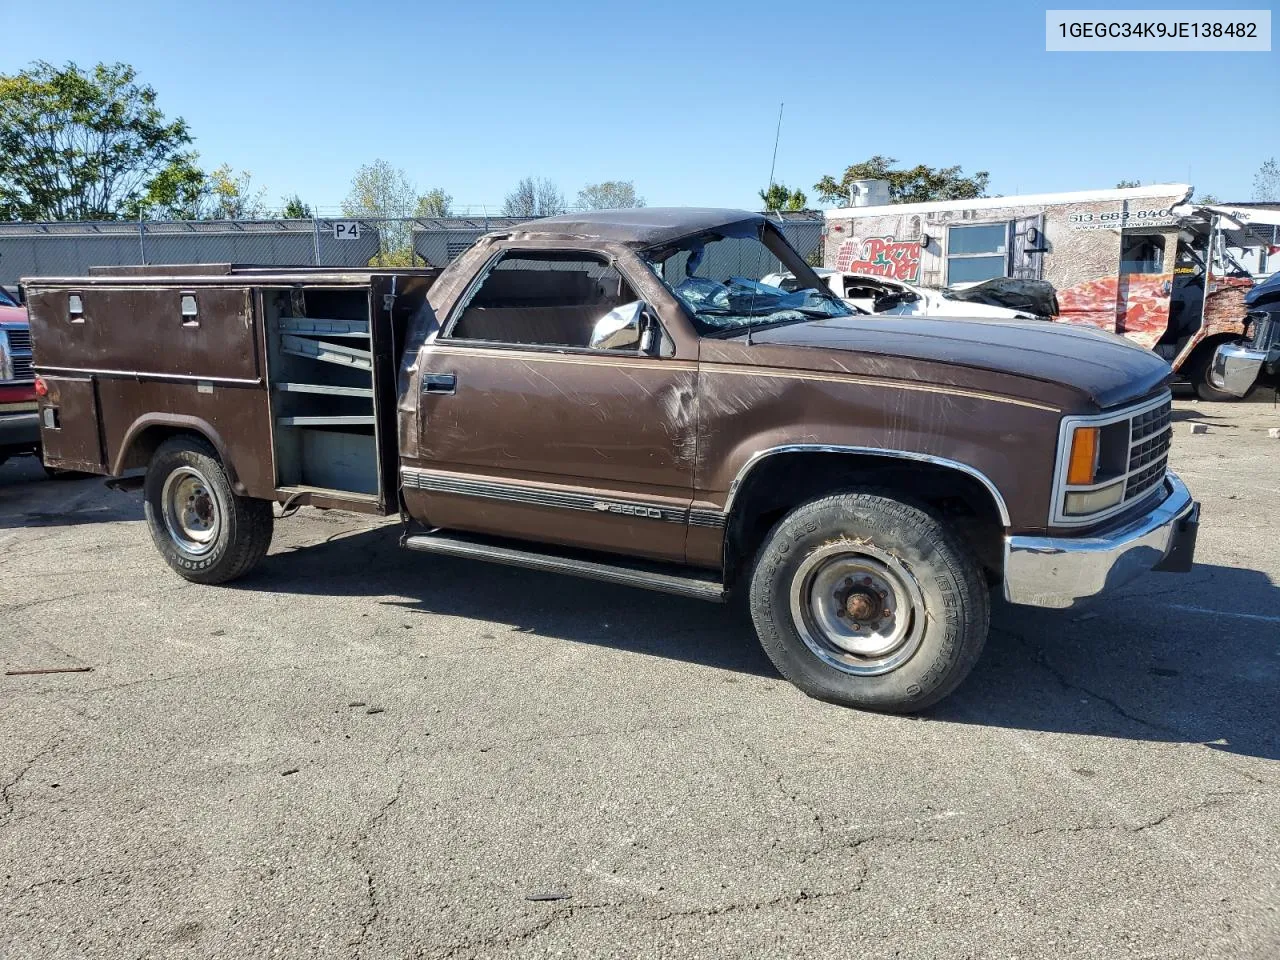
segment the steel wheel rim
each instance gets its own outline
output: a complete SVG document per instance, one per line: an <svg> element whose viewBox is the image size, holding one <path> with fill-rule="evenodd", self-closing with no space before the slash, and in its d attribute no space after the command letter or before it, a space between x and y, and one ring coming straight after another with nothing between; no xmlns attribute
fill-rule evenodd
<svg viewBox="0 0 1280 960"><path fill-rule="evenodd" d="M926 627L924 598L916 578L901 560L874 546L853 541L842 541L825 545L806 557L791 580L790 605L793 622L804 643L819 659L842 672L865 677L891 672L905 662L918 650Z"/></svg>
<svg viewBox="0 0 1280 960"><path fill-rule="evenodd" d="M205 477L193 467L183 466L171 472L165 481L161 494L162 513L165 527L172 541L184 552L197 556L209 552L215 544L223 520L218 501Z"/></svg>

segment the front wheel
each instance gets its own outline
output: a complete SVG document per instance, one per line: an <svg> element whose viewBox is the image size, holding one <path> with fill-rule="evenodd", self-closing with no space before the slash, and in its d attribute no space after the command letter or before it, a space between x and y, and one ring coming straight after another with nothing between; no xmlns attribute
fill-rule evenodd
<svg viewBox="0 0 1280 960"><path fill-rule="evenodd" d="M201 438L182 436L166 440L157 450L148 467L144 485L145 514L155 545L168 564L185 579L202 584L224 583L243 575L260 561L270 545L273 523L271 502L236 495L215 450Z"/></svg>
<svg viewBox="0 0 1280 960"><path fill-rule="evenodd" d="M878 493L849 492L820 499L795 509L774 528L760 552L750 584L750 607L759 638L770 659L784 676L810 696L850 706L892 712L915 712L940 701L966 677L981 652L988 631L989 595L981 568L967 545L925 509Z"/></svg>

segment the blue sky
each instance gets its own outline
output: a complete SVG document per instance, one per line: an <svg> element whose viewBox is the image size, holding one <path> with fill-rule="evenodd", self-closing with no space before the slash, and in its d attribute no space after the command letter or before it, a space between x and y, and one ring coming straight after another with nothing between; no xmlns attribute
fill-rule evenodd
<svg viewBox="0 0 1280 960"><path fill-rule="evenodd" d="M225 162L252 172L272 200L294 191L325 212L336 210L358 165L381 157L405 169L422 190L441 185L460 204L497 206L521 175L552 177L571 200L584 182L630 178L650 204L754 206L768 178L779 101L786 104L775 178L808 191L819 177L880 152L901 160L991 172L991 191L1004 194L1111 187L1117 180L1188 181L1222 199L1249 199L1257 166L1280 153L1280 53L1051 54L1044 52L1044 5L932 2L795 6L774 2L695 0L619 4L606 2L307 2L26 2L2 0L0 71L12 72L33 59L130 62L157 91L163 111L187 119L206 167Z"/></svg>

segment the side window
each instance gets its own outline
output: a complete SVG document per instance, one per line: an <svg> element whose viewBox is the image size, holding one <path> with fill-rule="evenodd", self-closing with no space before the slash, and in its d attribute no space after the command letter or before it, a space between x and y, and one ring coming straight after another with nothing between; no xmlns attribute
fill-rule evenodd
<svg viewBox="0 0 1280 960"><path fill-rule="evenodd" d="M1008 223L971 225L948 227L947 266L947 284L982 281L1006 275Z"/></svg>
<svg viewBox="0 0 1280 960"><path fill-rule="evenodd" d="M1134 274L1163 274L1164 252L1164 237L1160 235L1137 234L1124 231L1121 237L1120 270L1121 275Z"/></svg>
<svg viewBox="0 0 1280 960"><path fill-rule="evenodd" d="M616 269L603 259L589 254L546 251L508 251L487 273L451 329L450 338L502 343L634 351L639 347L638 323L634 337L628 335L628 320L639 315L637 296Z"/></svg>

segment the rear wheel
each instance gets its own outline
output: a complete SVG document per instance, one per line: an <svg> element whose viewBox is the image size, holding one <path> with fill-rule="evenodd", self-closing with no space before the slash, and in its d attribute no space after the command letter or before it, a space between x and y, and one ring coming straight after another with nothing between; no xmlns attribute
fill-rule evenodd
<svg viewBox="0 0 1280 960"><path fill-rule="evenodd" d="M197 583L212 584L228 582L251 570L266 553L272 536L273 516L270 502L236 495L213 447L199 437L181 436L165 441L155 453L148 468L144 485L145 512L153 540L167 563L184 578Z"/></svg>
<svg viewBox="0 0 1280 960"><path fill-rule="evenodd" d="M795 509L774 528L759 555L750 586L750 608L762 645L779 671L810 696L850 706L893 712L915 712L936 703L958 686L974 665L986 640L990 602L982 570L966 544L925 509L878 493L852 492L823 498Z"/></svg>

